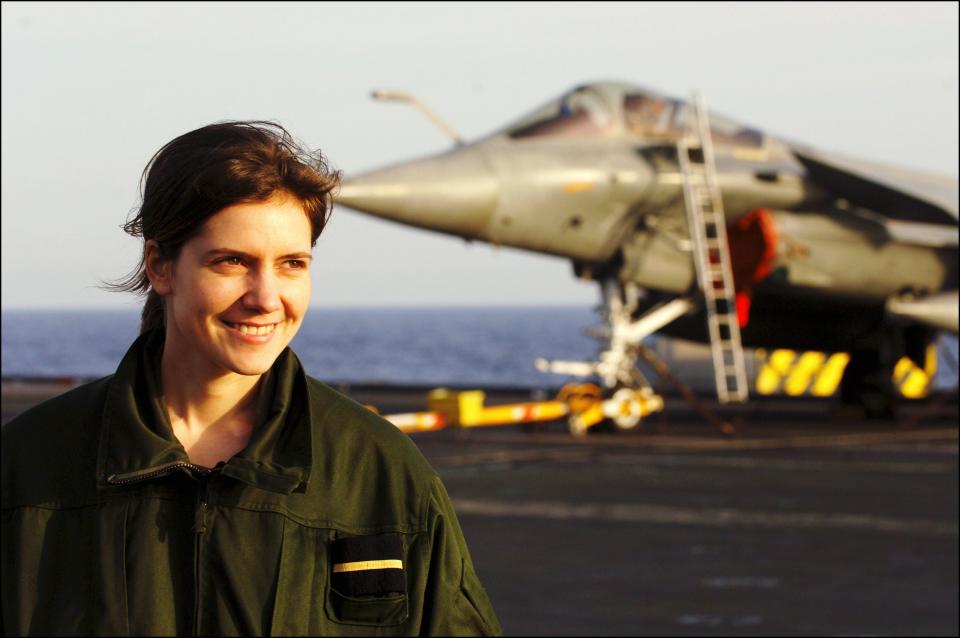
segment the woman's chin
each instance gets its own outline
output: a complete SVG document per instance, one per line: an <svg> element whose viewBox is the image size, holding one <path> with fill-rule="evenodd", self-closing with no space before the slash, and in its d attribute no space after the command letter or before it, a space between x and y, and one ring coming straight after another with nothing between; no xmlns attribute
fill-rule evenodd
<svg viewBox="0 0 960 638"><path fill-rule="evenodd" d="M259 375L263 374L271 368L279 355L279 352L275 353L271 352L263 352L254 354L237 354L228 357L224 363L226 368L237 374L248 376Z"/></svg>

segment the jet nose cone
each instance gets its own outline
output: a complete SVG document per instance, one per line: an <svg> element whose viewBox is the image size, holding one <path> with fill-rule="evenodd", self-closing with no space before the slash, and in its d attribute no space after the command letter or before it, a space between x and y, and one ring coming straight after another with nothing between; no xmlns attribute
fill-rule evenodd
<svg viewBox="0 0 960 638"><path fill-rule="evenodd" d="M481 155L468 149L458 149L441 155L413 161L374 171L344 180L334 198L336 202L356 210L398 222L468 237L479 237L484 233L495 208L498 194L497 181Z"/></svg>

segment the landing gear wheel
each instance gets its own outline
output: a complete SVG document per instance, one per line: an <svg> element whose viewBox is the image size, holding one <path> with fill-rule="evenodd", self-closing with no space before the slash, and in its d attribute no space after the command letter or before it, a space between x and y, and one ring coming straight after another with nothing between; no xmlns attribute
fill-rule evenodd
<svg viewBox="0 0 960 638"><path fill-rule="evenodd" d="M564 401L568 404L570 413L567 419L569 430L575 436L585 436L597 422L603 392L601 388L595 384L589 383L578 384L572 383L564 386L558 394L557 400Z"/></svg>
<svg viewBox="0 0 960 638"><path fill-rule="evenodd" d="M619 412L610 419L617 430L622 431L626 431L634 429L641 421L643 416L642 407L635 397L635 392L629 388L621 388L613 394L612 399L621 405Z"/></svg>
<svg viewBox="0 0 960 638"><path fill-rule="evenodd" d="M581 414L571 414L568 419L569 430L574 436L581 437L585 436L588 432L588 427L584 421Z"/></svg>
<svg viewBox="0 0 960 638"><path fill-rule="evenodd" d="M841 381L840 399L843 404L857 406L862 409L865 417L869 419L891 419L895 414L895 388L892 381L893 364L884 359L878 351L852 351Z"/></svg>

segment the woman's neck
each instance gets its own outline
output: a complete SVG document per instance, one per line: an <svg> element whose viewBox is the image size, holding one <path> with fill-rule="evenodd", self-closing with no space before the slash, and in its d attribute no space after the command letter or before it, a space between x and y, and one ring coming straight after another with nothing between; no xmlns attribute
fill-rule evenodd
<svg viewBox="0 0 960 638"><path fill-rule="evenodd" d="M242 375L228 372L216 374L197 366L181 365L185 358L165 346L161 361L161 380L167 414L174 434L183 446L191 462L201 466L210 467L227 460L245 447L253 431L257 400L264 375Z"/></svg>

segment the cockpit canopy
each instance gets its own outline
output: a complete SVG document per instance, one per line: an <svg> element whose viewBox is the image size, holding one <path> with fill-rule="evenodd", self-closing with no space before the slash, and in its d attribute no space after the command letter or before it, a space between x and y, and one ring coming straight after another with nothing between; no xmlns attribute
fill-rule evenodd
<svg viewBox="0 0 960 638"><path fill-rule="evenodd" d="M543 106L506 129L506 135L515 140L551 137L594 137L624 135L650 140L674 143L684 132L688 124L689 108L686 102L631 85L610 83L602 83L579 86ZM710 113L713 144L757 148L765 146L765 136L761 131L740 125L724 117Z"/></svg>

